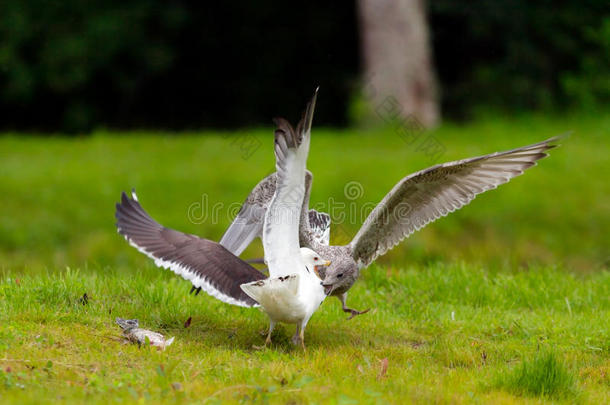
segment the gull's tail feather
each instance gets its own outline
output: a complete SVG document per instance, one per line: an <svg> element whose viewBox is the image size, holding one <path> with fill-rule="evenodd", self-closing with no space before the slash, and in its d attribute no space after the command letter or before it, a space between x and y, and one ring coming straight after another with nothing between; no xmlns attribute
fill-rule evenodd
<svg viewBox="0 0 610 405"><path fill-rule="evenodd" d="M256 301L266 310L275 307L281 307L283 301L285 296L292 298L297 294L299 285L299 276L295 274L288 276L262 280L243 284L240 287L249 297Z"/></svg>

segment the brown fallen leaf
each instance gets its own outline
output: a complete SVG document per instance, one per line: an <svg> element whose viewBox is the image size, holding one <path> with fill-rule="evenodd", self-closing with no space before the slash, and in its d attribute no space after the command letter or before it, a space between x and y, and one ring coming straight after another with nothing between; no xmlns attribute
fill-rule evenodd
<svg viewBox="0 0 610 405"><path fill-rule="evenodd" d="M189 317L184 324L184 328L188 328L191 325L192 317Z"/></svg>

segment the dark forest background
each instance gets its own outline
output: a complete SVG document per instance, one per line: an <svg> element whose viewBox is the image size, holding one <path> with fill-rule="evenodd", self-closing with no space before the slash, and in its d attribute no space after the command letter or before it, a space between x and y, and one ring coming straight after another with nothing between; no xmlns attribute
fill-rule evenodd
<svg viewBox="0 0 610 405"><path fill-rule="evenodd" d="M362 64L357 10L354 2L276 2L270 1L196 2L149 0L113 1L43 0L5 0L0 3L0 129L57 132L85 132L99 127L119 128L192 129L204 127L239 127L268 124L277 113L295 117L317 84L323 89L317 119L321 125L346 126L353 122L349 112L360 91ZM464 120L485 112L517 113L535 111L555 113L573 109L595 113L603 112L610 104L610 4L606 1L593 0L537 1L516 0L459 2L454 0L434 0L426 6L436 74L439 82L443 119Z"/></svg>

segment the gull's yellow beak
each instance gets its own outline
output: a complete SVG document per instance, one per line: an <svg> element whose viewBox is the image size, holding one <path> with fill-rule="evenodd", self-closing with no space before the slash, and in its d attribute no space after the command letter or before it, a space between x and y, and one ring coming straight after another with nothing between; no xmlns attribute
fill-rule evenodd
<svg viewBox="0 0 610 405"><path fill-rule="evenodd" d="M314 265L314 271L317 276L321 279L323 279L322 278L319 272L321 271L319 270L330 265L331 263L330 261L326 261L322 264L316 265Z"/></svg>

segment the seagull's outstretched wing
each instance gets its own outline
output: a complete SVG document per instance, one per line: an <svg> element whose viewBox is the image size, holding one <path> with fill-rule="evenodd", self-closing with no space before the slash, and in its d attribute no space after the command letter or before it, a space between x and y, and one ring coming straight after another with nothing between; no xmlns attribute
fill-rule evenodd
<svg viewBox="0 0 610 405"><path fill-rule="evenodd" d="M547 140L531 145L503 152L437 165L408 176L399 181L395 186L374 209L350 244L354 260L362 267L366 266L414 232L435 220L466 205L479 194L496 187L523 173L525 169L535 165L536 161L547 156L546 151L555 147L555 142L561 137L554 137Z"/></svg>
<svg viewBox="0 0 610 405"><path fill-rule="evenodd" d="M219 243L238 257L255 238L262 236L264 217L267 209L275 192L276 182L276 173L274 172L263 179L255 186L242 205L239 212L229 227L225 232Z"/></svg>
<svg viewBox="0 0 610 405"><path fill-rule="evenodd" d="M312 119L317 95L316 91L295 130L286 119L279 118L274 120L276 126L274 147L276 159L276 171L277 175L276 190L266 213L263 231L263 245L265 253L265 259L269 268L270 278L291 274L304 268L300 254L299 229L302 209L305 193L305 181L306 165L309 149Z"/></svg>
<svg viewBox="0 0 610 405"><path fill-rule="evenodd" d="M116 205L117 230L134 247L154 260L157 266L170 269L177 274L190 281L196 287L201 288L210 295L226 303L246 307L257 306L256 302L241 290L240 285L244 283L265 279L266 276L231 253L218 243L191 235L182 233L162 226L149 216L140 205L134 191L132 200L123 192L121 198L121 202Z"/></svg>
<svg viewBox="0 0 610 405"><path fill-rule="evenodd" d="M274 172L261 180L252 190L242 205L239 212L225 232L219 243L232 253L238 256L250 245L255 238L262 238L264 216L274 194L278 175ZM311 234L320 244L329 244L330 230L330 217L327 213L319 212L315 210L308 210L308 220L301 223L301 232L307 235ZM313 176L310 171L306 171L305 180L305 193L303 209L307 209Z"/></svg>

